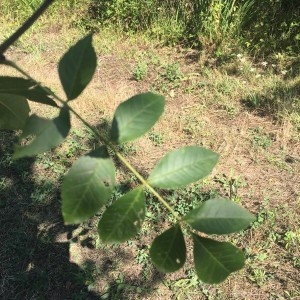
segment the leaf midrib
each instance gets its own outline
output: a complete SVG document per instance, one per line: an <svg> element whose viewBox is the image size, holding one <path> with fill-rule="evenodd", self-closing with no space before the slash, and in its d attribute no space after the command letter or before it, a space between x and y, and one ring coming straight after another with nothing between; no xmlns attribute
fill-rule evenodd
<svg viewBox="0 0 300 300"><path fill-rule="evenodd" d="M216 258L203 244L204 243L201 243L200 239L197 237L196 243L197 241L200 245L211 258L220 266L229 274L232 272Z"/></svg>
<svg viewBox="0 0 300 300"><path fill-rule="evenodd" d="M128 120L125 124L125 121L123 126L122 124L122 129L125 130L131 126L131 123L134 123L134 121L137 117L145 112L150 106L150 109L153 105L155 108L157 100L152 100L152 104L151 102L147 105L143 105L142 108L142 110L140 110L135 114L131 114L132 117L131 118L127 118ZM118 118L117 115L116 118ZM152 115L154 115L153 113ZM122 116L121 114L120 116Z"/></svg>
<svg viewBox="0 0 300 300"><path fill-rule="evenodd" d="M167 253L167 255L165 255L165 259L163 259L163 263L164 267L167 260L168 262L169 257L169 253L170 255L171 251L173 248L174 243L176 239L176 237L178 233L179 230L180 232L180 227L177 225L176 224L173 228L175 229L175 232L173 236L172 235L172 240L170 244L170 247L168 247L168 251L164 253Z"/></svg>
<svg viewBox="0 0 300 300"><path fill-rule="evenodd" d="M181 171L187 168L194 167L196 166L194 165L202 162L202 161L206 161L211 158L201 158L201 160L194 161L188 164L175 169L173 169L168 172L166 172L162 174L160 174L153 176L150 175L149 179L148 179L151 184L152 184L158 181L163 177L163 178L168 177L174 173L179 172L183 172Z"/></svg>
<svg viewBox="0 0 300 300"><path fill-rule="evenodd" d="M86 187L82 193L81 192L81 196L74 209L73 212L77 214L78 210L78 209L82 204L82 202L89 189L89 187L93 182L96 176L97 178L98 176L99 175L95 174L100 166L100 162L98 162L96 167L91 171L90 170L91 174L89 177L89 180L85 183L79 185L87 185L86 186ZM72 189L68 189L69 192ZM76 185L76 189L78 186L78 185ZM95 197L93 197L94 199L95 201Z"/></svg>
<svg viewBox="0 0 300 300"><path fill-rule="evenodd" d="M134 198L134 199L131 203L127 210L125 212L127 213L124 213L123 217L116 222L114 223L117 224L121 224L126 218L126 216L128 213L136 203L137 202L139 201L139 197L142 191L141 189ZM108 237L106 239L107 241L116 231L119 226L119 225L113 227L114 229L110 231L113 233L113 234L108 235Z"/></svg>
<svg viewBox="0 0 300 300"><path fill-rule="evenodd" d="M87 50L88 50L89 46L90 45L86 44L83 50L80 54L80 63L76 63L75 66L75 73L73 77L74 79L71 83L70 94L70 98L73 98L74 94L75 86L79 85L78 84L78 81L80 77L80 76L77 75L81 73L80 72L82 67L82 61L84 61L84 59L83 59ZM72 99L67 99L70 100ZM73 64L73 61L72 62ZM73 65L74 67L74 64Z"/></svg>

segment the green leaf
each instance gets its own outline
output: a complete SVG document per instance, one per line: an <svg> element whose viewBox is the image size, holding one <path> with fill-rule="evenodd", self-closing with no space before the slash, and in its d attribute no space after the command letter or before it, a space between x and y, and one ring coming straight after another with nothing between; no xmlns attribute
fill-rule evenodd
<svg viewBox="0 0 300 300"><path fill-rule="evenodd" d="M255 221L255 216L250 213L245 209L239 205L229 200L219 198L215 199L212 199L205 202L200 206L194 209L185 216L184 219L192 228L198 230L207 234L227 234L239 231L249 226L251 222Z"/></svg>
<svg viewBox="0 0 300 300"><path fill-rule="evenodd" d="M111 140L117 143L121 143L133 140L141 136L147 132L157 121L162 114L164 110L165 101L163 96L158 95L151 93L143 93L145 94L140 94L133 97L120 104L116 110L113 121L111 131Z"/></svg>
<svg viewBox="0 0 300 300"><path fill-rule="evenodd" d="M11 130L18 129L22 129L26 122L29 117L29 113L30 109L27 100L23 97L14 95L6 94L0 94L0 129L7 129Z"/></svg>
<svg viewBox="0 0 300 300"><path fill-rule="evenodd" d="M145 217L145 197L144 193L143 188L140 187L136 189L131 191L120 198L113 203L104 213L101 219L98 224L98 231L101 238L104 242L123 242L133 237L137 234L140 229L142 224Z"/></svg>
<svg viewBox="0 0 300 300"><path fill-rule="evenodd" d="M115 167L105 147L101 147L87 155L79 158L73 165L65 177L61 188L62 206L62 212L64 220L66 224L74 224L82 222L93 216L107 202L111 195L115 182Z"/></svg>
<svg viewBox="0 0 300 300"><path fill-rule="evenodd" d="M197 275L201 281L205 282L210 284L219 283L225 280L231 273L236 271L240 269L244 266L244 256L242 251L230 243L228 242L221 242L206 238L200 237L194 234L192 234L194 245L194 262Z"/></svg>
<svg viewBox="0 0 300 300"><path fill-rule="evenodd" d="M56 103L49 97L49 93L46 92L43 88L32 81L24 78L4 76L5 77L0 77L0 93L22 96L32 101L56 107L58 107Z"/></svg>
<svg viewBox="0 0 300 300"><path fill-rule="evenodd" d="M30 116L24 128L22 133L21 138L26 138L30 136L34 136L29 144L22 146L17 146L14 153L13 158L16 159L27 156L31 156L48 151L52 148L57 146L65 139L69 132L71 126L70 121L70 116L68 108L62 108L58 117L52 120L45 119L34 115Z"/></svg>
<svg viewBox="0 0 300 300"><path fill-rule="evenodd" d="M155 238L150 249L150 256L155 267L160 271L165 273L169 272L173 272L179 269L184 265L186 258L186 248L184 238L180 226L177 224L172 227Z"/></svg>
<svg viewBox="0 0 300 300"><path fill-rule="evenodd" d="M88 84L91 80L96 69L97 59L95 51L92 45L92 35L88 35L79 41L67 51L67 52L62 58L59 63L59 77L65 92L68 100L72 100L78 97Z"/></svg>
<svg viewBox="0 0 300 300"><path fill-rule="evenodd" d="M169 153L161 159L152 171L148 179L149 184L155 187L167 189L173 189L185 186L203 178L209 174L218 161L219 155L207 149L196 146L187 146Z"/></svg>

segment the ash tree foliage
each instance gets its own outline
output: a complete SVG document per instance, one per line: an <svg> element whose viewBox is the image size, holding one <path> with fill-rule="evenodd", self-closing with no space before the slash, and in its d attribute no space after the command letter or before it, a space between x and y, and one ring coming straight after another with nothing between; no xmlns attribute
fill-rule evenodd
<svg viewBox="0 0 300 300"><path fill-rule="evenodd" d="M229 234L245 229L255 220L254 216L245 209L230 200L220 198L210 199L183 216L178 215L160 193L160 189L176 189L200 180L209 175L218 161L219 155L210 150L196 145L186 146L170 152L160 159L147 178L139 174L118 149L118 145L137 139L149 131L164 112L165 100L163 96L152 93L138 94L120 104L115 111L109 131L104 134L98 131L69 105L69 101L75 101L91 80L97 65L97 57L92 44L92 35L86 35L67 51L58 63L58 73L66 98L62 99L48 88L39 83L13 62L2 57L2 63L19 71L24 77L0 76L0 129L5 130L21 130L20 144L15 147L13 159L32 156L48 151L62 143L71 129L70 114L72 113L95 133L99 141L98 148L77 159L65 176L61 187L62 213L65 224L78 224L90 219L102 209L104 211L97 227L100 238L106 243L120 243L135 237L142 227L146 212L146 204L145 189L153 194L174 216L174 224L155 238L150 248L150 256L155 267L162 272L174 272L184 266L187 257L186 240L190 238L193 242L194 263L197 275L203 282L216 283L224 281L229 274L242 268L245 260L242 251L230 243L216 240L210 236ZM110 206L106 207L116 185L116 167L111 156L120 161L139 181L140 185L113 202ZM45 119L34 114L30 115L28 101L38 102L42 105L56 107L59 112L54 119Z"/></svg>

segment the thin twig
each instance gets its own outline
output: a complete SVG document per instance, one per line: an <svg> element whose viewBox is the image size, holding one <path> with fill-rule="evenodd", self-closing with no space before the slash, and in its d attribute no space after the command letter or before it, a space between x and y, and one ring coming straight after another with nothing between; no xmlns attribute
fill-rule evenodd
<svg viewBox="0 0 300 300"><path fill-rule="evenodd" d="M33 24L42 14L55 0L45 0L41 6L27 19L27 21L22 24L21 27L17 30L8 38L0 45L0 63L6 60L4 54L12 44L16 42Z"/></svg>

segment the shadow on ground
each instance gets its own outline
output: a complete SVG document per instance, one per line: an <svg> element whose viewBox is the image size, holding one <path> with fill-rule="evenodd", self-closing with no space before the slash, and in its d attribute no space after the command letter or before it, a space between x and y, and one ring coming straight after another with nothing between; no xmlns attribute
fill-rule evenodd
<svg viewBox="0 0 300 300"><path fill-rule="evenodd" d="M60 213L59 193L57 184L49 180L44 179L38 180L34 178L32 170L34 159L23 159L16 161L11 160L11 150L16 139L13 132L0 132L0 153L1 166L0 173L1 182L0 191L0 221L2 246L0 252L1 261L0 282L0 299L80 299L79 295L84 295L83 299L96 299L96 296L88 292L84 279L76 275L81 272L80 268L69 261L69 242L57 242L57 236L62 233L67 233L74 229L63 225Z"/></svg>
<svg viewBox="0 0 300 300"><path fill-rule="evenodd" d="M288 71L285 76L284 78L285 80L294 78L299 77L300 73L300 59L298 58L297 58L293 60L287 65L286 70Z"/></svg>
<svg viewBox="0 0 300 300"><path fill-rule="evenodd" d="M154 271L147 277L147 282L136 274L129 277L120 273L117 278L111 275L116 269L115 261L129 262L136 259L120 248L116 253L111 249L104 255L99 255L100 259L96 260L92 257L84 257L84 261L79 265L71 262L70 255L70 243L76 243L82 249L86 247L92 250L94 254L101 251L96 249L93 240L88 232L93 227L86 223L83 227L64 226L60 210L60 197L59 190L60 180L53 179L52 175L43 169L39 170L39 165L35 159L29 158L12 161L12 149L17 140L15 133L8 131L1 131L0 136L0 235L2 243L0 254L1 265L0 272L0 299L49 299L53 300L70 299L132 299L147 294L161 279L162 275ZM105 282L101 293L95 293L92 288L96 280ZM86 145L94 145L94 141L86 141ZM48 153L45 157L49 158L54 153ZM77 236L74 236L74 229L78 232ZM69 168L70 162L67 162Z"/></svg>
<svg viewBox="0 0 300 300"><path fill-rule="evenodd" d="M258 115L263 117L265 116L269 116L275 119L278 119L278 117L282 116L286 113L294 113L292 112L300 113L300 81L289 83L274 83L273 87L265 89L266 90L260 93L255 93L250 95L246 98L242 99L242 103L247 110L254 112Z"/></svg>

